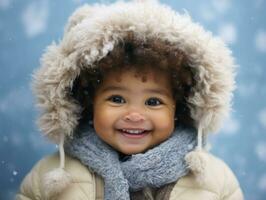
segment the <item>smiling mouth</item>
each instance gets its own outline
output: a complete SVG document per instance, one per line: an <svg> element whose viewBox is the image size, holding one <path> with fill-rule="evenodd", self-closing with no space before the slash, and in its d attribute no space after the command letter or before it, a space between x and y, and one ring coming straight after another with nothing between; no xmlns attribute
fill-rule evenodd
<svg viewBox="0 0 266 200"><path fill-rule="evenodd" d="M137 129L118 129L118 131L124 135L124 136L138 138L142 137L146 135L151 132L151 130Z"/></svg>

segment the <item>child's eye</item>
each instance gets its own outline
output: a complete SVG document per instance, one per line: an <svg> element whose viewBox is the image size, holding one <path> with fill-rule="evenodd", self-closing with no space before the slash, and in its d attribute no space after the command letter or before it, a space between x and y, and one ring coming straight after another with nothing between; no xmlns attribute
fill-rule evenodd
<svg viewBox="0 0 266 200"><path fill-rule="evenodd" d="M117 104L121 104L125 103L125 99L121 96L117 95L114 95L108 98L108 100L112 102Z"/></svg>
<svg viewBox="0 0 266 200"><path fill-rule="evenodd" d="M146 100L145 105L152 106L157 106L162 104L161 100L157 98L148 98L150 99Z"/></svg>

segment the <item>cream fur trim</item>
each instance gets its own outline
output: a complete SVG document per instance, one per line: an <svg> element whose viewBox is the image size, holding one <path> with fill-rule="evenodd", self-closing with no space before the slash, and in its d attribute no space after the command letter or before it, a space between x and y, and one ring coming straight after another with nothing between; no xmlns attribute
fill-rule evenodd
<svg viewBox="0 0 266 200"><path fill-rule="evenodd" d="M78 9L70 18L66 27L64 36L61 42L49 46L42 58L41 63L41 68L35 72L33 86L37 99L37 104L42 110L39 121L39 125L42 132L53 141L58 142L60 133L64 133L67 136L71 136L78 123L80 115L81 109L67 94L72 86L75 79L80 73L81 69L77 64L77 60L82 56L86 61L89 67L98 67L93 64L104 57L114 46L117 42L123 39L127 31L131 31L135 33L136 37L144 41L149 38L154 38L166 41L176 46L186 54L189 58L191 66L196 73L195 78L197 83L193 90L193 95L187 99L191 112L192 118L196 121L197 125L201 124L203 133L215 132L219 129L222 121L230 110L232 95L235 85L234 77L235 65L230 51L221 40L205 30L198 24L193 22L187 14L181 14L177 13L168 7L152 0L140 1L136 1L129 2L119 2L109 5L86 5Z"/></svg>

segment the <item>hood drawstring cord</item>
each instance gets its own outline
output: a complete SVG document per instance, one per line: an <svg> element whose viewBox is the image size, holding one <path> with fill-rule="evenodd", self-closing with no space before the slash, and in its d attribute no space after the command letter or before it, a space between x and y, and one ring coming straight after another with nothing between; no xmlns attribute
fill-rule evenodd
<svg viewBox="0 0 266 200"><path fill-rule="evenodd" d="M203 137L202 128L199 124L198 132L197 135L198 133L197 138L197 149L198 151L202 150L202 139Z"/></svg>
<svg viewBox="0 0 266 200"><path fill-rule="evenodd" d="M59 148L60 160L60 168L63 169L65 168L65 159L64 144L64 138L65 138L64 134L60 134Z"/></svg>
<svg viewBox="0 0 266 200"><path fill-rule="evenodd" d="M49 199L52 197L54 197L60 193L71 184L72 181L71 176L64 168L65 168L65 158L64 145L64 141L65 137L63 133L60 133L59 147L59 151L60 163L59 167L50 171L45 174L44 173L43 182L45 190L45 196L48 200Z"/></svg>
<svg viewBox="0 0 266 200"><path fill-rule="evenodd" d="M205 181L206 175L205 177L206 171L206 163L207 161L205 157L206 157L206 153L204 151L202 147L203 138L204 132L203 134L203 129L201 125L202 124L199 124L198 128L197 143L198 141L197 146L194 151L189 152L185 157L186 163L188 164L189 168L194 175L196 179L196 180L199 184L203 184L203 182Z"/></svg>

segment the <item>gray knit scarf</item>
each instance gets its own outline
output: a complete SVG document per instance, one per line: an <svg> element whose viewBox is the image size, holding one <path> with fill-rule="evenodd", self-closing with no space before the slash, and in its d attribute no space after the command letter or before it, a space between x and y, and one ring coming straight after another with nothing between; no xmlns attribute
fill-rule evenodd
<svg viewBox="0 0 266 200"><path fill-rule="evenodd" d="M187 153L194 149L196 145L196 131L193 129L176 129L169 139L168 139L159 145L143 153L136 154L131 156L126 160L120 161L118 152L101 140L94 131L91 127L89 130L84 131L79 134L75 134L74 138L70 139L65 142L65 147L66 153L78 159L91 170L101 176L104 180L104 200L130 200L130 191L138 191L145 187L151 187L158 188L169 183L177 181L180 178L188 173L188 168L185 162L184 157Z"/></svg>

